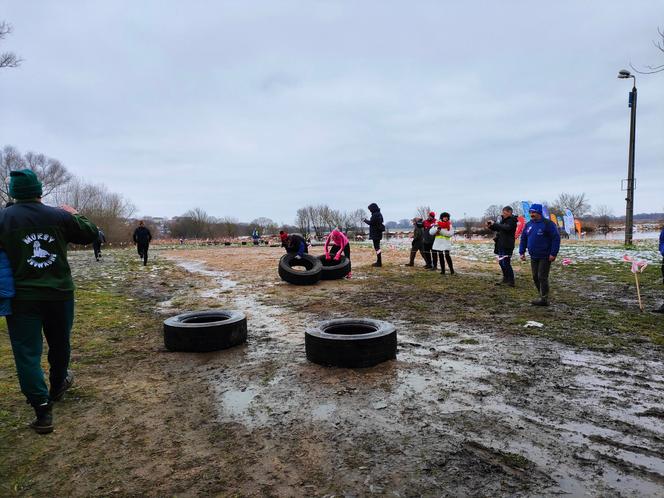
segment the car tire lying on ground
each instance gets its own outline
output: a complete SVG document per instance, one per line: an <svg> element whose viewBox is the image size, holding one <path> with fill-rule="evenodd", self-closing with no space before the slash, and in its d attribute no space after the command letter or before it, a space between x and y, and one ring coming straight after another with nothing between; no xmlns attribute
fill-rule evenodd
<svg viewBox="0 0 664 498"><path fill-rule="evenodd" d="M247 321L245 315L240 311L211 310L184 313L164 320L164 344L169 351L194 352L206 352L224 349L246 342L247 338Z"/></svg>
<svg viewBox="0 0 664 498"><path fill-rule="evenodd" d="M334 258L327 260L324 254L318 257L321 262L322 266L321 280L329 280L342 279L351 272L351 262L346 256L342 256L339 261L335 261Z"/></svg>
<svg viewBox="0 0 664 498"><path fill-rule="evenodd" d="M295 254L286 254L279 260L278 272L281 279L295 285L311 285L316 283L320 280L322 271L322 264L318 258L305 254L298 260ZM295 266L304 266L304 271L294 270Z"/></svg>
<svg viewBox="0 0 664 498"><path fill-rule="evenodd" d="M396 358L397 348L397 335L396 328L390 323L378 320L346 318L325 321L313 328L307 329L305 333L305 347L307 359L312 362L323 365L352 368L370 367L382 362Z"/></svg>

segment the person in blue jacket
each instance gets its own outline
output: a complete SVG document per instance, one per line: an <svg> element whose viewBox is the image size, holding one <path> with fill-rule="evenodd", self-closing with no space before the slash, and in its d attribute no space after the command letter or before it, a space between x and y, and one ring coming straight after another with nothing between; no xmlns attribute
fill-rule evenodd
<svg viewBox="0 0 664 498"><path fill-rule="evenodd" d="M663 227L659 237L659 251L662 256L662 263L661 267L662 277L662 282L664 285L664 227ZM664 315L664 302L658 309L654 310L653 311L657 313L663 313Z"/></svg>
<svg viewBox="0 0 664 498"><path fill-rule="evenodd" d="M6 316L11 315L11 300L15 295L15 290L12 269L6 252L0 247L0 316Z"/></svg>
<svg viewBox="0 0 664 498"><path fill-rule="evenodd" d="M519 252L522 261L526 261L525 253L527 249L531 259L532 276L540 297L531 303L536 306L547 306L549 302L549 275L551 263L556 259L560 246L560 237L557 225L543 216L541 204L532 204L529 211L531 220L526 226L521 236Z"/></svg>

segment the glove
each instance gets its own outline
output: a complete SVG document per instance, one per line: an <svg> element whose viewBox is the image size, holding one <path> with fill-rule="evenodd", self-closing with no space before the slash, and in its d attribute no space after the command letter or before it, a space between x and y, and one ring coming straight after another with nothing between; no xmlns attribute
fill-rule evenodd
<svg viewBox="0 0 664 498"><path fill-rule="evenodd" d="M339 261L341 259L340 256L341 255L336 256L334 259L335 261Z"/></svg>
<svg viewBox="0 0 664 498"><path fill-rule="evenodd" d="M301 258L301 256L300 255L296 255L295 258L295 259L300 260Z"/></svg>
<svg viewBox="0 0 664 498"><path fill-rule="evenodd" d="M328 253L325 257L325 258L328 262L331 258L331 257Z"/></svg>

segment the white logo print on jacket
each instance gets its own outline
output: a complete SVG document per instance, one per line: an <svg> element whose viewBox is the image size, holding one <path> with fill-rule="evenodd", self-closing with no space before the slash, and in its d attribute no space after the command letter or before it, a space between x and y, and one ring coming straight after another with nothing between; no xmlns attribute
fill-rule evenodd
<svg viewBox="0 0 664 498"><path fill-rule="evenodd" d="M23 242L29 245L31 244L33 248L33 253L31 257L26 260L32 266L36 268L44 268L52 265L58 255L49 253L49 252L41 247L41 242L39 241L50 243L55 242L55 240L51 235L40 233L38 234L33 234L26 236L23 240Z"/></svg>

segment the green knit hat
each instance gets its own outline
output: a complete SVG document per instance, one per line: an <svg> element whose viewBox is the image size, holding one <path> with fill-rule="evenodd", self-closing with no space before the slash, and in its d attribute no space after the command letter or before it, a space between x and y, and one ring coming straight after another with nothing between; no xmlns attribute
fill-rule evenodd
<svg viewBox="0 0 664 498"><path fill-rule="evenodd" d="M42 184L32 170L28 169L22 169L24 170L12 171L10 173L10 177L9 192L10 196L18 200L25 200L39 198L42 196Z"/></svg>

